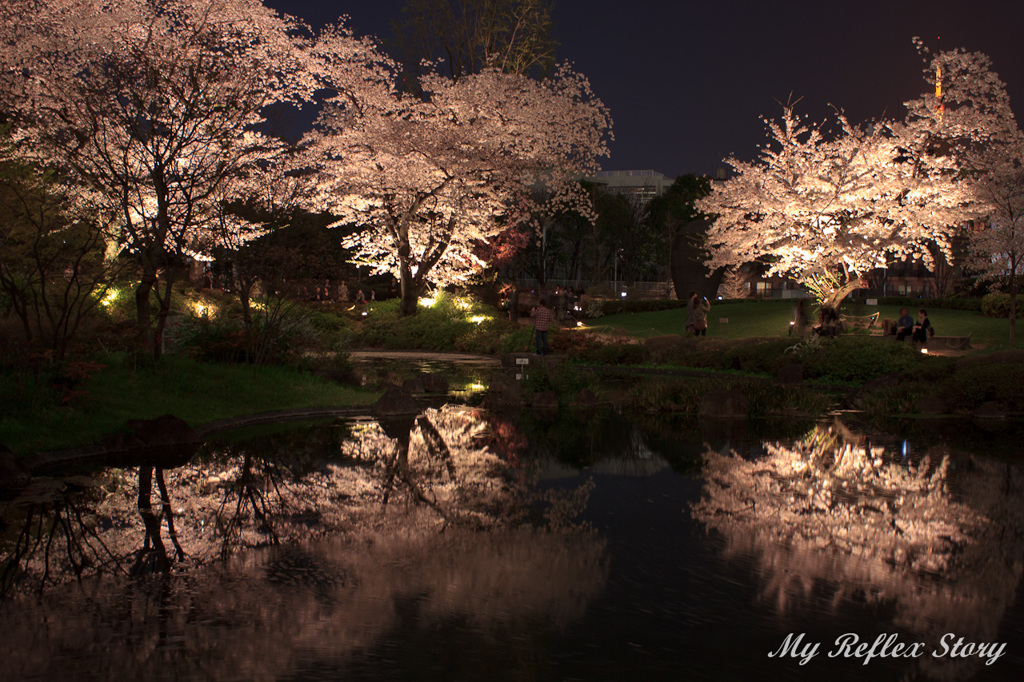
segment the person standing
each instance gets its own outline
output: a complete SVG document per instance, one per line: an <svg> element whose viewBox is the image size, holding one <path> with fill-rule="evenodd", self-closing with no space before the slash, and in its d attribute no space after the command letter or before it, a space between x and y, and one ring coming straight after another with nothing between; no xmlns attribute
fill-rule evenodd
<svg viewBox="0 0 1024 682"><path fill-rule="evenodd" d="M699 299L696 293L693 296L693 324L695 336L705 336L707 328L707 316L710 310L710 303L706 297Z"/></svg>
<svg viewBox="0 0 1024 682"><path fill-rule="evenodd" d="M795 328L797 336L802 338L806 333L808 323L808 319L805 302L805 298L799 298L794 306L793 317L793 321L790 328L790 334L791 336Z"/></svg>
<svg viewBox="0 0 1024 682"><path fill-rule="evenodd" d="M519 313L519 289L517 283L512 283L511 287L511 291L509 299L509 318L511 322L515 323L518 321Z"/></svg>
<svg viewBox="0 0 1024 682"><path fill-rule="evenodd" d="M548 333L554 314L552 310L546 306L548 302L546 297L542 297L537 306L532 309L530 317L534 319L537 353L539 355L548 355Z"/></svg>
<svg viewBox="0 0 1024 682"><path fill-rule="evenodd" d="M687 300L687 309L685 327L686 335L693 334L695 330L694 323L694 310L697 299L697 292L691 291Z"/></svg>

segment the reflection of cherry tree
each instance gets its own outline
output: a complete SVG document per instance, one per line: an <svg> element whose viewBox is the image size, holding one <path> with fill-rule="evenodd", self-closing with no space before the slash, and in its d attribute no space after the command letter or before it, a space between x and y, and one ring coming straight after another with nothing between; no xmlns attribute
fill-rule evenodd
<svg viewBox="0 0 1024 682"><path fill-rule="evenodd" d="M486 447L486 424L477 414L447 406L408 419L405 437L389 438L377 424L356 424L350 437L325 456L284 447L273 462L268 448L231 445L210 448L199 462L163 472L172 502L178 538L190 568L184 580L169 573L147 582L83 581L77 589L50 589L37 600L14 600L0 606L0 640L7 642L12 655L0 657L0 679L68 677L78 664L130 679L238 678L264 680L302 676L303 652L314 652L315 663L343 668L354 655L415 624L423 638L450 637L453 626L490 647L515 646L579 619L608 576L604 545L594 534L556 523L540 530L519 524L516 490L507 480L505 463ZM93 505L83 514L113 557L130 557L145 531L138 515L138 476L128 470L91 480ZM396 451L404 444L405 471L398 473ZM21 557L24 570L33 571L38 557ZM585 489L567 497L567 504L585 498ZM91 651L87 664L80 661L80 651Z"/></svg>
<svg viewBox="0 0 1024 682"><path fill-rule="evenodd" d="M482 528L507 520L501 512L511 500L511 490L504 480L505 464L488 448L480 444L486 439L486 423L454 405L437 410L429 409L415 419L414 424L396 424L391 428L374 425L365 428L343 446L342 453L366 463L376 470L384 506L393 501L427 506L436 512L445 525L466 524Z"/></svg>
<svg viewBox="0 0 1024 682"><path fill-rule="evenodd" d="M829 448L823 438L809 438L793 446L766 444L767 456L754 461L710 451L705 454L707 480L704 498L692 508L695 517L726 538L726 557L754 555L763 583L762 595L784 613L827 584L834 606L862 600L895 606L894 626L913 632L917 640L935 644L944 633L953 632L973 641L996 642L1002 611L1012 602L1024 564L1024 503L1020 496L1024 477L1014 468L972 458L951 475L951 457L947 454L910 463L894 461L880 449L841 443ZM917 662L928 674L941 678L959 678L977 659L967 663L924 657Z"/></svg>
<svg viewBox="0 0 1024 682"><path fill-rule="evenodd" d="M542 639L551 628L563 628L581 617L608 577L603 545L593 534L561 534L540 530L513 530L484 533L455 528L438 535L429 521L424 527L408 522L400 532L360 531L346 541L323 541L254 552L192 572L186 581L165 580L133 585L91 584L67 594L54 592L2 612L0 635L8 652L0 660L1 679L61 679L75 676L77 665L103 671L111 679L229 679L271 680L303 677L303 661L341 670L354 656L414 623L423 638L438 638L438 652L452 647L450 626L455 624L464 637L486 641L488 647L522 649L524 642ZM536 661L510 655L509 661L529 669ZM83 664L77 652L90 651L90 660ZM478 670L463 677L481 677Z"/></svg>
<svg viewBox="0 0 1024 682"><path fill-rule="evenodd" d="M246 548L289 543L359 528L400 528L410 523L430 526L499 529L516 525L522 506L518 491L528 483L523 479L513 488L506 463L486 445L487 425L480 416L453 406L413 416L394 440L377 424L356 424L350 438L343 440L333 428L320 453L303 451L303 444L286 441L264 444L210 446L202 459L171 470L148 465L68 480L39 480L0 511L8 525L23 530L17 540L0 546L0 588L9 589L17 576L21 590L93 575L166 571L185 560L191 565L208 563ZM567 509L576 510L585 502L586 490L577 492Z"/></svg>

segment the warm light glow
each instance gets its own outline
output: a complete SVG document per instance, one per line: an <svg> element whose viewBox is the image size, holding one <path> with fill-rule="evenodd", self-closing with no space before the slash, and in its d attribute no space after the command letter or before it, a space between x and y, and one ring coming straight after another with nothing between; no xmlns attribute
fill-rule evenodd
<svg viewBox="0 0 1024 682"><path fill-rule="evenodd" d="M463 298L458 298L455 302L457 307L462 310L468 310L470 307L470 302Z"/></svg>
<svg viewBox="0 0 1024 682"><path fill-rule="evenodd" d="M424 297L419 300L419 304L423 306L428 308L432 307L436 304L438 299L436 295L431 297Z"/></svg>
<svg viewBox="0 0 1024 682"><path fill-rule="evenodd" d="M926 348L922 348L921 351L921 353L926 354L928 353L928 349Z"/></svg>
<svg viewBox="0 0 1024 682"><path fill-rule="evenodd" d="M582 328L584 325L585 324L581 321L577 321L576 325L577 325L578 328Z"/></svg>
<svg viewBox="0 0 1024 682"><path fill-rule="evenodd" d="M115 289L110 289L104 296L101 300L101 305L108 307L114 303L115 303L119 294L119 291Z"/></svg>
<svg viewBox="0 0 1024 682"><path fill-rule="evenodd" d="M206 304L201 301L196 301L191 304L191 308L195 315L201 317L214 317L217 311L214 306Z"/></svg>
<svg viewBox="0 0 1024 682"><path fill-rule="evenodd" d="M481 315L476 315L469 318L471 322L473 322L478 325L485 321L489 319L487 316Z"/></svg>

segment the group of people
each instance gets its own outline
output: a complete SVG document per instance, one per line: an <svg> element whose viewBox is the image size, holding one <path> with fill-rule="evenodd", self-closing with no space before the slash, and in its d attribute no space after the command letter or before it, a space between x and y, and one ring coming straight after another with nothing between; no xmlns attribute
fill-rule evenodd
<svg viewBox="0 0 1024 682"><path fill-rule="evenodd" d="M925 309L919 309L917 322L910 316L907 308L901 308L900 315L896 323L896 333L897 341L902 341L909 335L914 343L926 348L929 336L934 335L934 329L931 324Z"/></svg>
<svg viewBox="0 0 1024 682"><path fill-rule="evenodd" d="M923 347L927 346L928 338L934 334L934 329L931 324L925 309L919 309L917 321L911 317L907 308L901 308L899 317L894 326L890 326L892 320L886 320L884 329L887 334L896 334L896 341L904 341L909 335L913 342ZM835 335L839 319L838 314L833 307L822 305L819 311L819 318L817 324L813 325L812 330L819 335ZM794 307L793 320L790 325L790 335L795 328L798 336L803 336L808 323L804 299L799 299Z"/></svg>

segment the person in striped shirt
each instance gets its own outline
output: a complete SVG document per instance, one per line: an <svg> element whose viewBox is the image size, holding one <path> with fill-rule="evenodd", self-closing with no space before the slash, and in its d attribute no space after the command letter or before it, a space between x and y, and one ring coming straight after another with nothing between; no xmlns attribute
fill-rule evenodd
<svg viewBox="0 0 1024 682"><path fill-rule="evenodd" d="M547 307L548 302L546 297L542 297L537 306L532 309L531 316L534 320L537 350L537 355L546 355L548 352L548 332L553 316L553 311Z"/></svg>

